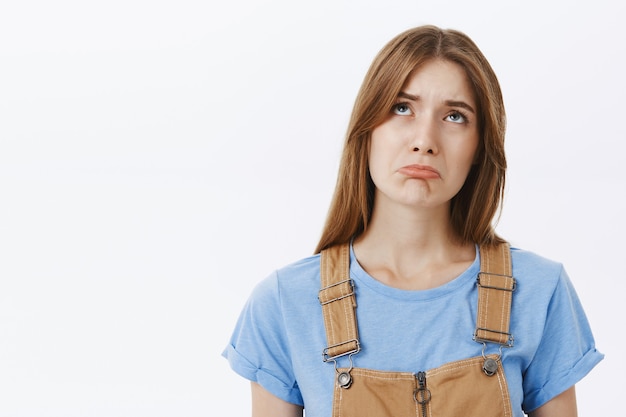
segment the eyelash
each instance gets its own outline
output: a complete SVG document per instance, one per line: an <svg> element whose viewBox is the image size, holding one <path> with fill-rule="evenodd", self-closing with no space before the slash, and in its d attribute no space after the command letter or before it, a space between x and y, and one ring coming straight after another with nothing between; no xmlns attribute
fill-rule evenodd
<svg viewBox="0 0 626 417"><path fill-rule="evenodd" d="M466 113L462 111L458 110L453 110L446 115L446 119L452 115L457 115L461 117L463 121L459 122L452 122L455 123L460 123L458 124L467 123L468 121L468 117ZM395 104L392 109L392 113L399 115L405 115L403 114L398 113L398 108L401 107L406 107L410 112L410 107L408 103L406 102L401 102Z"/></svg>
<svg viewBox="0 0 626 417"><path fill-rule="evenodd" d="M447 116L446 114L446 118L450 117L452 115L457 115L461 117L463 119L462 122L453 122L456 123L466 123L468 122L468 118L467 115L463 112L459 110L452 110Z"/></svg>
<svg viewBox="0 0 626 417"><path fill-rule="evenodd" d="M404 102L399 102L401 103L396 103L392 108L392 112L395 114L400 114L398 113L397 112L398 108L403 106L410 110L410 107L408 103Z"/></svg>

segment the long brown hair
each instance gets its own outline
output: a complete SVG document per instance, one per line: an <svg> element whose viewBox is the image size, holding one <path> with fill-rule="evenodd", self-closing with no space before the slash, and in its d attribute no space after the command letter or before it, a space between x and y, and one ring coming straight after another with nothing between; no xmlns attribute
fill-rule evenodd
<svg viewBox="0 0 626 417"><path fill-rule="evenodd" d="M472 167L462 188L451 201L451 221L453 228L464 243L472 242L484 245L490 245L503 241L495 233L492 223L495 214L500 208L504 191L506 165L504 142L506 118L501 90L495 73L482 53L471 39L462 32L428 25L406 30L387 43L374 59L367 73L357 96L349 124L340 165L336 186L322 234L315 253L334 245L348 242L366 229L372 213L374 198L374 185L369 173L368 161L371 132L386 119L402 88L413 71L425 62L434 58L444 59L459 64L467 74L476 99L480 142L475 163Z"/></svg>

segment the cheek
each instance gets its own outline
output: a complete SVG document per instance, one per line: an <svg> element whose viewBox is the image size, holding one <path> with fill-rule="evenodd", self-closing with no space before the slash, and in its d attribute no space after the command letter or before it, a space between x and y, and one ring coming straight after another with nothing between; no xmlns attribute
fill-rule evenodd
<svg viewBox="0 0 626 417"><path fill-rule="evenodd" d="M375 182L377 176L379 171L380 165L379 158L380 160L380 153L376 146L373 142L371 145L370 143L368 162L368 167L372 180Z"/></svg>
<svg viewBox="0 0 626 417"><path fill-rule="evenodd" d="M382 145L382 137L381 133L377 127L372 133L369 143L369 152L368 161L371 171L372 166L376 166L382 152L384 152L384 148Z"/></svg>
<svg viewBox="0 0 626 417"><path fill-rule="evenodd" d="M453 151L455 156L451 156L447 163L452 164L451 168L456 172L455 176L458 176L458 180L465 180L471 169L478 161L477 157L478 155L478 140L466 137L462 140L458 141Z"/></svg>
<svg viewBox="0 0 626 417"><path fill-rule="evenodd" d="M382 161L386 160L389 161L392 156L397 154L401 151L403 144L401 132L386 123L381 125L373 130L370 140L369 149L370 160Z"/></svg>
<svg viewBox="0 0 626 417"><path fill-rule="evenodd" d="M374 183L376 184L378 179L381 177L388 168L390 163L389 156L389 145L384 141L384 136L380 130L374 130L370 139L368 163L369 167L370 175Z"/></svg>
<svg viewBox="0 0 626 417"><path fill-rule="evenodd" d="M467 155L467 160L469 165L473 165L478 163L479 151L478 153L479 145L479 139L477 135L464 142L464 148L460 151L465 155Z"/></svg>

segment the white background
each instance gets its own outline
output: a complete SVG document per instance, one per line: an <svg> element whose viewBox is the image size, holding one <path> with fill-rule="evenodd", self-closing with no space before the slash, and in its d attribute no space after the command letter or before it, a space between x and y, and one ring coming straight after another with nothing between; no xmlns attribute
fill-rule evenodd
<svg viewBox="0 0 626 417"><path fill-rule="evenodd" d="M614 1L329 1L141 1L2 1L0 8L0 417L249 415L249 383L231 372L222 354L239 313L253 286L277 267L311 254L319 236L334 185L340 150L355 94L374 55L392 37L407 28L427 23L459 29L471 36L490 60L502 84L508 116L507 149L510 167L504 213L497 230L514 244L564 263L579 293L605 360L578 385L580 416L616 415L623 407L625 365L623 248L626 129L624 118L626 35L622 2Z"/></svg>

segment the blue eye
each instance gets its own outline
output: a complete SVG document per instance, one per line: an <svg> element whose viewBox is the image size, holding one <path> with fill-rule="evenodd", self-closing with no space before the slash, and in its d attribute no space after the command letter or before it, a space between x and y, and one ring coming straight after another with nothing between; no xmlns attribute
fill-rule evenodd
<svg viewBox="0 0 626 417"><path fill-rule="evenodd" d="M468 120L467 119L461 112L455 111L446 116L446 120L456 123L464 123Z"/></svg>
<svg viewBox="0 0 626 417"><path fill-rule="evenodd" d="M394 106L392 110L394 114L399 115L410 115L413 113L407 103L399 103L395 105Z"/></svg>

